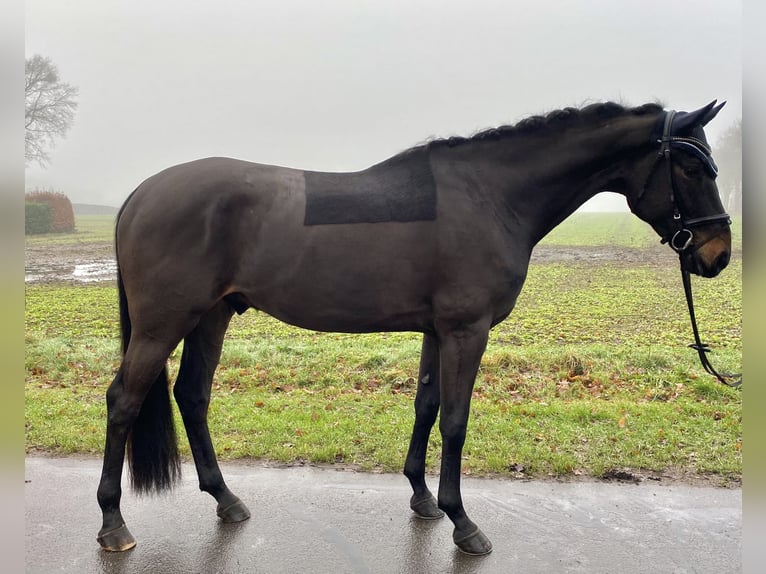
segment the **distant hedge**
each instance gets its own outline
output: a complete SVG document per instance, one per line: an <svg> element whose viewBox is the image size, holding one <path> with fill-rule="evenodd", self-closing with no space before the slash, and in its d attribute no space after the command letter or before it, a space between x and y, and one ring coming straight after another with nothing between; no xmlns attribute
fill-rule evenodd
<svg viewBox="0 0 766 574"><path fill-rule="evenodd" d="M36 234L41 234L50 232L51 226L51 209L49 205L42 203L31 202L27 201L25 204L25 232L27 235Z"/></svg>
<svg viewBox="0 0 766 574"><path fill-rule="evenodd" d="M75 228L74 212L70 201L66 195L57 192L36 190L25 194L25 230L26 234L59 233L73 232Z"/></svg>

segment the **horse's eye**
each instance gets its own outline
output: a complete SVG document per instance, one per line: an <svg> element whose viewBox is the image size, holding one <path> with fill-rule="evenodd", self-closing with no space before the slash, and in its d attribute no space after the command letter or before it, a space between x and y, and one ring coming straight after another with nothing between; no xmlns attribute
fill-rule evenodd
<svg viewBox="0 0 766 574"><path fill-rule="evenodd" d="M685 177L692 179L697 178L701 175L702 171L702 166L694 164L692 165L682 166L682 170Z"/></svg>

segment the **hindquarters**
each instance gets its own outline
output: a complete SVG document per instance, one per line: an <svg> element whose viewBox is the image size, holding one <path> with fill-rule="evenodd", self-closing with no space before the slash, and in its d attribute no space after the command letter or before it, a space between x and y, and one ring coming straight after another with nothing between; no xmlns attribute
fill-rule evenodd
<svg viewBox="0 0 766 574"><path fill-rule="evenodd" d="M175 429L173 423L166 363L170 354L223 294L225 275L233 262L224 241L237 221L230 216L236 209L232 194L220 194L217 201L201 201L200 183L206 182L194 166L190 171L181 166L156 175L143 183L124 204L117 218L115 244L117 258L123 362L107 396L109 412L107 460L111 466L122 460L121 452L126 448L133 487L140 492L159 491L170 487L180 472Z"/></svg>

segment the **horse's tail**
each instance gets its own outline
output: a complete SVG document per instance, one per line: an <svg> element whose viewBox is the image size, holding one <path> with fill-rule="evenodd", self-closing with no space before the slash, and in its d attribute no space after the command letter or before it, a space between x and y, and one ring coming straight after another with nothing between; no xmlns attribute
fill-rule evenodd
<svg viewBox="0 0 766 574"><path fill-rule="evenodd" d="M181 470L177 444L177 438L172 414L167 367L163 366L162 370L152 385L144 400L139 413L130 430L127 441L127 451L131 486L138 493L157 493L171 488L180 476ZM123 357L127 350L131 336L131 322L126 294L119 263L119 254L115 235L115 250L117 257L117 281ZM117 217L118 223L122 209Z"/></svg>
<svg viewBox="0 0 766 574"><path fill-rule="evenodd" d="M164 366L162 371L155 381L145 398L138 416L134 422L128 438L127 447L131 486L138 493L158 493L172 487L180 476L181 472L176 433L173 420L169 394L167 370Z"/></svg>

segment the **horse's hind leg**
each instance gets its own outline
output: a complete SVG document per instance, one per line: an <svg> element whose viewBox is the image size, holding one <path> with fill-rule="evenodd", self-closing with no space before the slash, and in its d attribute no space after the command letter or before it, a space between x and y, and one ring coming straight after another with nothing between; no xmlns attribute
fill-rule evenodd
<svg viewBox="0 0 766 574"><path fill-rule="evenodd" d="M160 339L133 334L120 368L107 392L107 423L103 467L97 494L103 517L103 523L97 538L103 549L111 551L124 551L136 545L135 540L126 527L120 510L121 480L128 438L141 414L145 431L152 428L161 432L164 436L140 436L151 441L158 456L139 462L144 464L143 471L133 475L134 482L140 490L162 489L170 485L176 475L177 465L177 452L175 448L175 434L169 414L169 401L165 365L167 358L180 337L173 343L163 343ZM143 411L142 406L152 390L148 410ZM145 448L134 452L147 453Z"/></svg>
<svg viewBox="0 0 766 574"><path fill-rule="evenodd" d="M426 485L425 477L426 453L430 434L439 410L439 352L436 337L431 334L424 334L422 346L417 392L415 400L415 421L409 448L404 468L404 474L409 479L413 492L410 502L410 507L418 517L426 519L438 519L445 515L438 507L436 500Z"/></svg>
<svg viewBox="0 0 766 574"><path fill-rule="evenodd" d="M207 416L210 399L213 376L220 358L225 332L233 313L232 308L224 301L220 301L216 306L204 315L194 330L185 337L184 345L179 373L174 389L174 394L182 416L199 478L200 489L212 495L218 501L217 514L225 522L238 522L250 518L250 513L246 506L229 490L225 483L217 462L207 423Z"/></svg>

